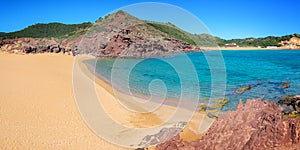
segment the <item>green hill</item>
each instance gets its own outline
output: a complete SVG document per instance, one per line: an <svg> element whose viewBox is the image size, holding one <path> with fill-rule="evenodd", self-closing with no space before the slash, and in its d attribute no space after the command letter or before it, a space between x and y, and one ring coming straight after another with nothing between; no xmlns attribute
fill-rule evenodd
<svg viewBox="0 0 300 150"><path fill-rule="evenodd" d="M91 24L93 23L87 22L80 24L71 24L53 23L43 24L39 23L28 27L19 31L7 33L0 33L0 37L4 38L5 39L9 39L25 37L38 38L48 38L52 37L57 38L62 38L66 37L71 34L72 35L76 34L79 31L84 31L93 25Z"/></svg>
<svg viewBox="0 0 300 150"><path fill-rule="evenodd" d="M196 45L195 41L191 38L191 36L187 35L189 34L181 30L175 26L171 25L167 23L165 24L161 23L147 22L149 23L145 23L150 26L151 26L156 29L167 34L172 37L180 40L190 44L192 45Z"/></svg>
<svg viewBox="0 0 300 150"><path fill-rule="evenodd" d="M298 37L299 39L300 35L298 34L292 34L294 35L277 36L271 36L260 38L252 38L238 39L224 40L224 43L220 43L220 46L224 46L227 43L235 43L240 46L251 46L255 47L260 46L264 47L269 46L281 46L277 44L281 42L281 41L288 40L293 37Z"/></svg>
<svg viewBox="0 0 300 150"><path fill-rule="evenodd" d="M164 23L162 22L157 22L139 19L124 11L120 11L113 13L106 16L102 18L102 17L99 18L91 29L88 33L99 32L105 32L106 30L110 31L103 36L106 36L111 33L110 30L115 30L112 28L127 28L132 31L138 33L139 33L150 38L161 38L165 39L174 38L182 41L189 44L194 45L199 45L206 44L203 46L217 46L216 41L214 36L209 36L209 39L204 39L207 37L200 35L192 34L181 29L173 24L169 22ZM104 29L106 28L110 28L111 25L112 29Z"/></svg>
<svg viewBox="0 0 300 150"><path fill-rule="evenodd" d="M0 37L4 36L6 33L4 32L0 32Z"/></svg>

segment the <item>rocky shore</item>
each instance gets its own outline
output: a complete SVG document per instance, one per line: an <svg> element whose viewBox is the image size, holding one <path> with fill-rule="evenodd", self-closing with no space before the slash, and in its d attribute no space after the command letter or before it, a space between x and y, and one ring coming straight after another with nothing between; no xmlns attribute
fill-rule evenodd
<svg viewBox="0 0 300 150"><path fill-rule="evenodd" d="M300 146L300 119L291 117L284 116L280 107L274 103L258 99L256 100L247 100L245 104L240 101L236 110L227 113L227 114L215 121L209 129L207 133L202 136L201 139L191 142L186 142L181 140L179 135L168 141L157 146L156 149L160 150L173 149L298 149Z"/></svg>
<svg viewBox="0 0 300 150"><path fill-rule="evenodd" d="M9 53L24 54L47 53L66 53L74 56L80 54L89 54L98 57L131 57L140 58L158 56L165 56L170 55L176 53L199 51L200 49L174 38L169 38L164 40L152 38L140 37L131 38L127 36L120 32L120 33L113 36L110 40L105 42L94 49L92 51L90 47L83 47L87 45L83 45L79 51L79 45L83 35L71 41L66 40L62 40L54 38L49 39L45 38L26 38L6 39L0 41L0 51ZM88 42L93 42L87 40L95 40L93 39L85 39L84 43ZM86 48L88 50L81 50ZM89 46L91 44L86 44Z"/></svg>
<svg viewBox="0 0 300 150"><path fill-rule="evenodd" d="M10 53L24 54L45 53L66 53L71 55L75 54L74 53L78 48L78 44L80 41L82 37L81 36L71 41L64 40L60 40L55 38L25 38L7 39L0 41L0 51Z"/></svg>

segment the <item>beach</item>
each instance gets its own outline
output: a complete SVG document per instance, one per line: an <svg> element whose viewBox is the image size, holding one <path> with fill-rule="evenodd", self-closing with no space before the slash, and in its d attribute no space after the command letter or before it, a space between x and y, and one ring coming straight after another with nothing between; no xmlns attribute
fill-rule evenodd
<svg viewBox="0 0 300 150"><path fill-rule="evenodd" d="M0 126L0 149L10 148L23 149L31 148L36 149L55 149L60 148L64 149L68 148L73 149L124 149L124 148L114 145L100 138L90 130L81 117L76 105L72 89L72 69L74 57L68 55L58 54L47 54L21 55L4 53L0 53L0 65L1 69L0 80L0 117L1 121ZM111 116L118 121L127 125L135 127L145 127L161 123L159 118L155 114L148 113L141 115L131 113L124 110L120 104L113 101L114 97L109 91L110 86L103 82L96 88L97 92L105 96L103 103ZM194 119L181 135L186 141L190 141L200 137L199 135L195 135L190 128L197 126L203 115L194 115ZM168 112L175 111L174 107L168 106L163 106L157 113L165 114L168 118Z"/></svg>
<svg viewBox="0 0 300 150"><path fill-rule="evenodd" d="M74 101L72 90L72 73L73 57L68 55L56 54L19 55L0 53L0 65L1 69L0 80L1 85L0 88L0 133L0 149L78 149L122 149L122 148L111 144L96 136L86 125L80 116Z"/></svg>

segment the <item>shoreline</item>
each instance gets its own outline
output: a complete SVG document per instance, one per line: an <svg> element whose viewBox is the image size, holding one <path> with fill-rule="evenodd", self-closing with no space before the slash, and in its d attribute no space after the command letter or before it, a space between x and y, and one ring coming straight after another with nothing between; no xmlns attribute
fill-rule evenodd
<svg viewBox="0 0 300 150"><path fill-rule="evenodd" d="M114 95L114 91L118 93L122 93L125 95L130 95L127 93L122 92L121 88L119 87L113 89L111 84L106 78L102 76L98 73L93 70L93 66L92 66L84 61L88 61L87 60L83 60L81 64L86 65L81 67L86 67L89 71L89 73L92 73L92 76L95 76L96 82L98 84L101 86L107 87L105 88L110 94ZM180 100L173 98L168 98L164 99L164 105L173 106L171 107L176 107ZM132 96L141 99L143 99L143 101L147 101L146 99L151 97L152 96L142 93L138 93L136 92L131 94L134 94L130 96ZM186 106L197 105L192 102L188 102L186 103L190 105L188 105ZM157 99L161 99L162 98L156 97L153 98ZM154 101L154 103L159 103L159 101ZM103 59L101 58L94 58L97 59ZM185 108L183 109L187 109L189 110L191 109ZM93 59L87 59L90 60L95 60ZM91 76L90 74L89 76Z"/></svg>
<svg viewBox="0 0 300 150"><path fill-rule="evenodd" d="M137 109L140 109L135 107L144 107L140 105L135 105L135 104L128 101L134 100L143 103L147 101L149 106L155 105L159 104L155 102L150 102L140 97L136 97L129 95L123 93L113 89L108 81L102 79L93 74L94 72L83 62L89 59L82 59L84 60L80 60L80 67L83 71L89 78L94 80L95 83L101 87L102 87L107 91L99 90L96 86L97 95L102 94L98 92L107 92L115 98L117 97L120 98L121 96L121 100L123 103L124 101L127 106L136 108ZM133 115L137 118L153 118L149 120L158 120L154 122L151 121L149 122L143 119L144 121L135 122L127 123L128 126L147 127L153 126L160 124L169 118L171 113L171 115L178 109L182 110L183 112L187 112L187 114L191 111L184 108L180 108L166 104L161 104L158 109L157 108L154 112L143 114L131 114ZM199 134L197 130L199 130L199 126L202 122L204 118L209 120L211 123L216 119L207 118L206 113L200 112L193 112L194 114L191 119L187 126L184 128L182 133L180 133L181 137L182 140L187 141L192 141L200 138L202 134ZM166 100L174 103L174 100L170 99ZM180 116L183 117L187 115L183 114ZM139 111L144 111L143 108ZM117 116L113 116L111 117L115 117ZM177 100L175 103L178 102ZM116 120L119 121L121 120Z"/></svg>
<svg viewBox="0 0 300 150"><path fill-rule="evenodd" d="M95 148L100 147L106 149L128 149L111 143L99 137L88 127L77 108L72 87L72 70L74 61L74 57L68 55L58 54L47 54L25 55L4 53L0 53L0 65L3 71L0 75L0 80L1 84L0 89L0 119L2 120L0 124L0 131L2 136L0 136L0 147L5 148L13 147L17 149L24 148L44 149L48 148L55 149L63 149L67 148L78 149ZM162 105L157 109L155 113L147 113L139 114L126 111L117 100L108 91L112 88L102 80L97 81L102 82L101 86L96 85L95 89L98 95L107 97L107 99L103 98L101 102L105 107L107 112L115 120L125 126L143 128L160 125L166 119L173 115L177 108L166 105ZM199 113L195 113L190 122L183 130L180 134L184 141L192 141L200 138L201 134L195 134L206 115ZM185 117L185 113L182 113L180 117ZM125 94L120 96L128 97ZM110 129L114 132L114 127ZM120 136L124 135L120 132Z"/></svg>

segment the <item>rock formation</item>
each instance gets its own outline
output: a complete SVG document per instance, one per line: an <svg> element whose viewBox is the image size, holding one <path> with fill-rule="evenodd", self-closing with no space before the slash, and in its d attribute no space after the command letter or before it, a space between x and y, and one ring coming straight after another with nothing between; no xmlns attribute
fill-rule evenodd
<svg viewBox="0 0 300 150"><path fill-rule="evenodd" d="M300 118L288 118L284 117L279 106L274 103L258 99L256 100L247 100L245 104L239 103L237 110L229 112L221 118L220 118L212 124L207 133L202 136L201 139L188 143L181 140L179 136L177 136L167 142L157 145L156 149L160 150L171 149L200 149L198 150L207 149L298 149L300 146Z"/></svg>
<svg viewBox="0 0 300 150"><path fill-rule="evenodd" d="M300 49L300 41L299 34L294 34L293 37L288 40L284 40L279 43L281 46L280 48L287 49Z"/></svg>
<svg viewBox="0 0 300 150"><path fill-rule="evenodd" d="M94 25L87 33L83 38L78 52L80 54L88 54L100 57L143 57L164 56L176 53L188 52L193 51L199 51L199 48L181 40L173 36L173 34L180 34L174 31L181 32L179 37L183 36L188 39L189 37L185 32L173 26L166 24L160 23L156 23L140 20L123 11L119 11L115 13L107 16L103 19L98 20ZM162 28L154 28L157 26Z"/></svg>
<svg viewBox="0 0 300 150"><path fill-rule="evenodd" d="M185 32L173 25L166 23L160 23L141 20L123 11L119 11L109 15L104 18L99 19L84 35L81 35L72 40L66 39L61 40L53 38L49 39L45 38L27 38L9 39L0 41L0 47L2 51L14 53L42 53L46 52L55 53L66 52L74 54L72 55L83 54L87 54L99 57L135 57L139 58L143 57L164 56L176 53L199 51L200 48L187 42L195 42L190 37L192 34Z"/></svg>
<svg viewBox="0 0 300 150"><path fill-rule="evenodd" d="M49 39L43 38L23 38L11 39L7 39L0 41L0 51L11 53L26 53L24 54L33 53L64 53L73 54L73 52L77 50L78 43L80 42L81 36L71 41L64 40L60 40L53 38Z"/></svg>

